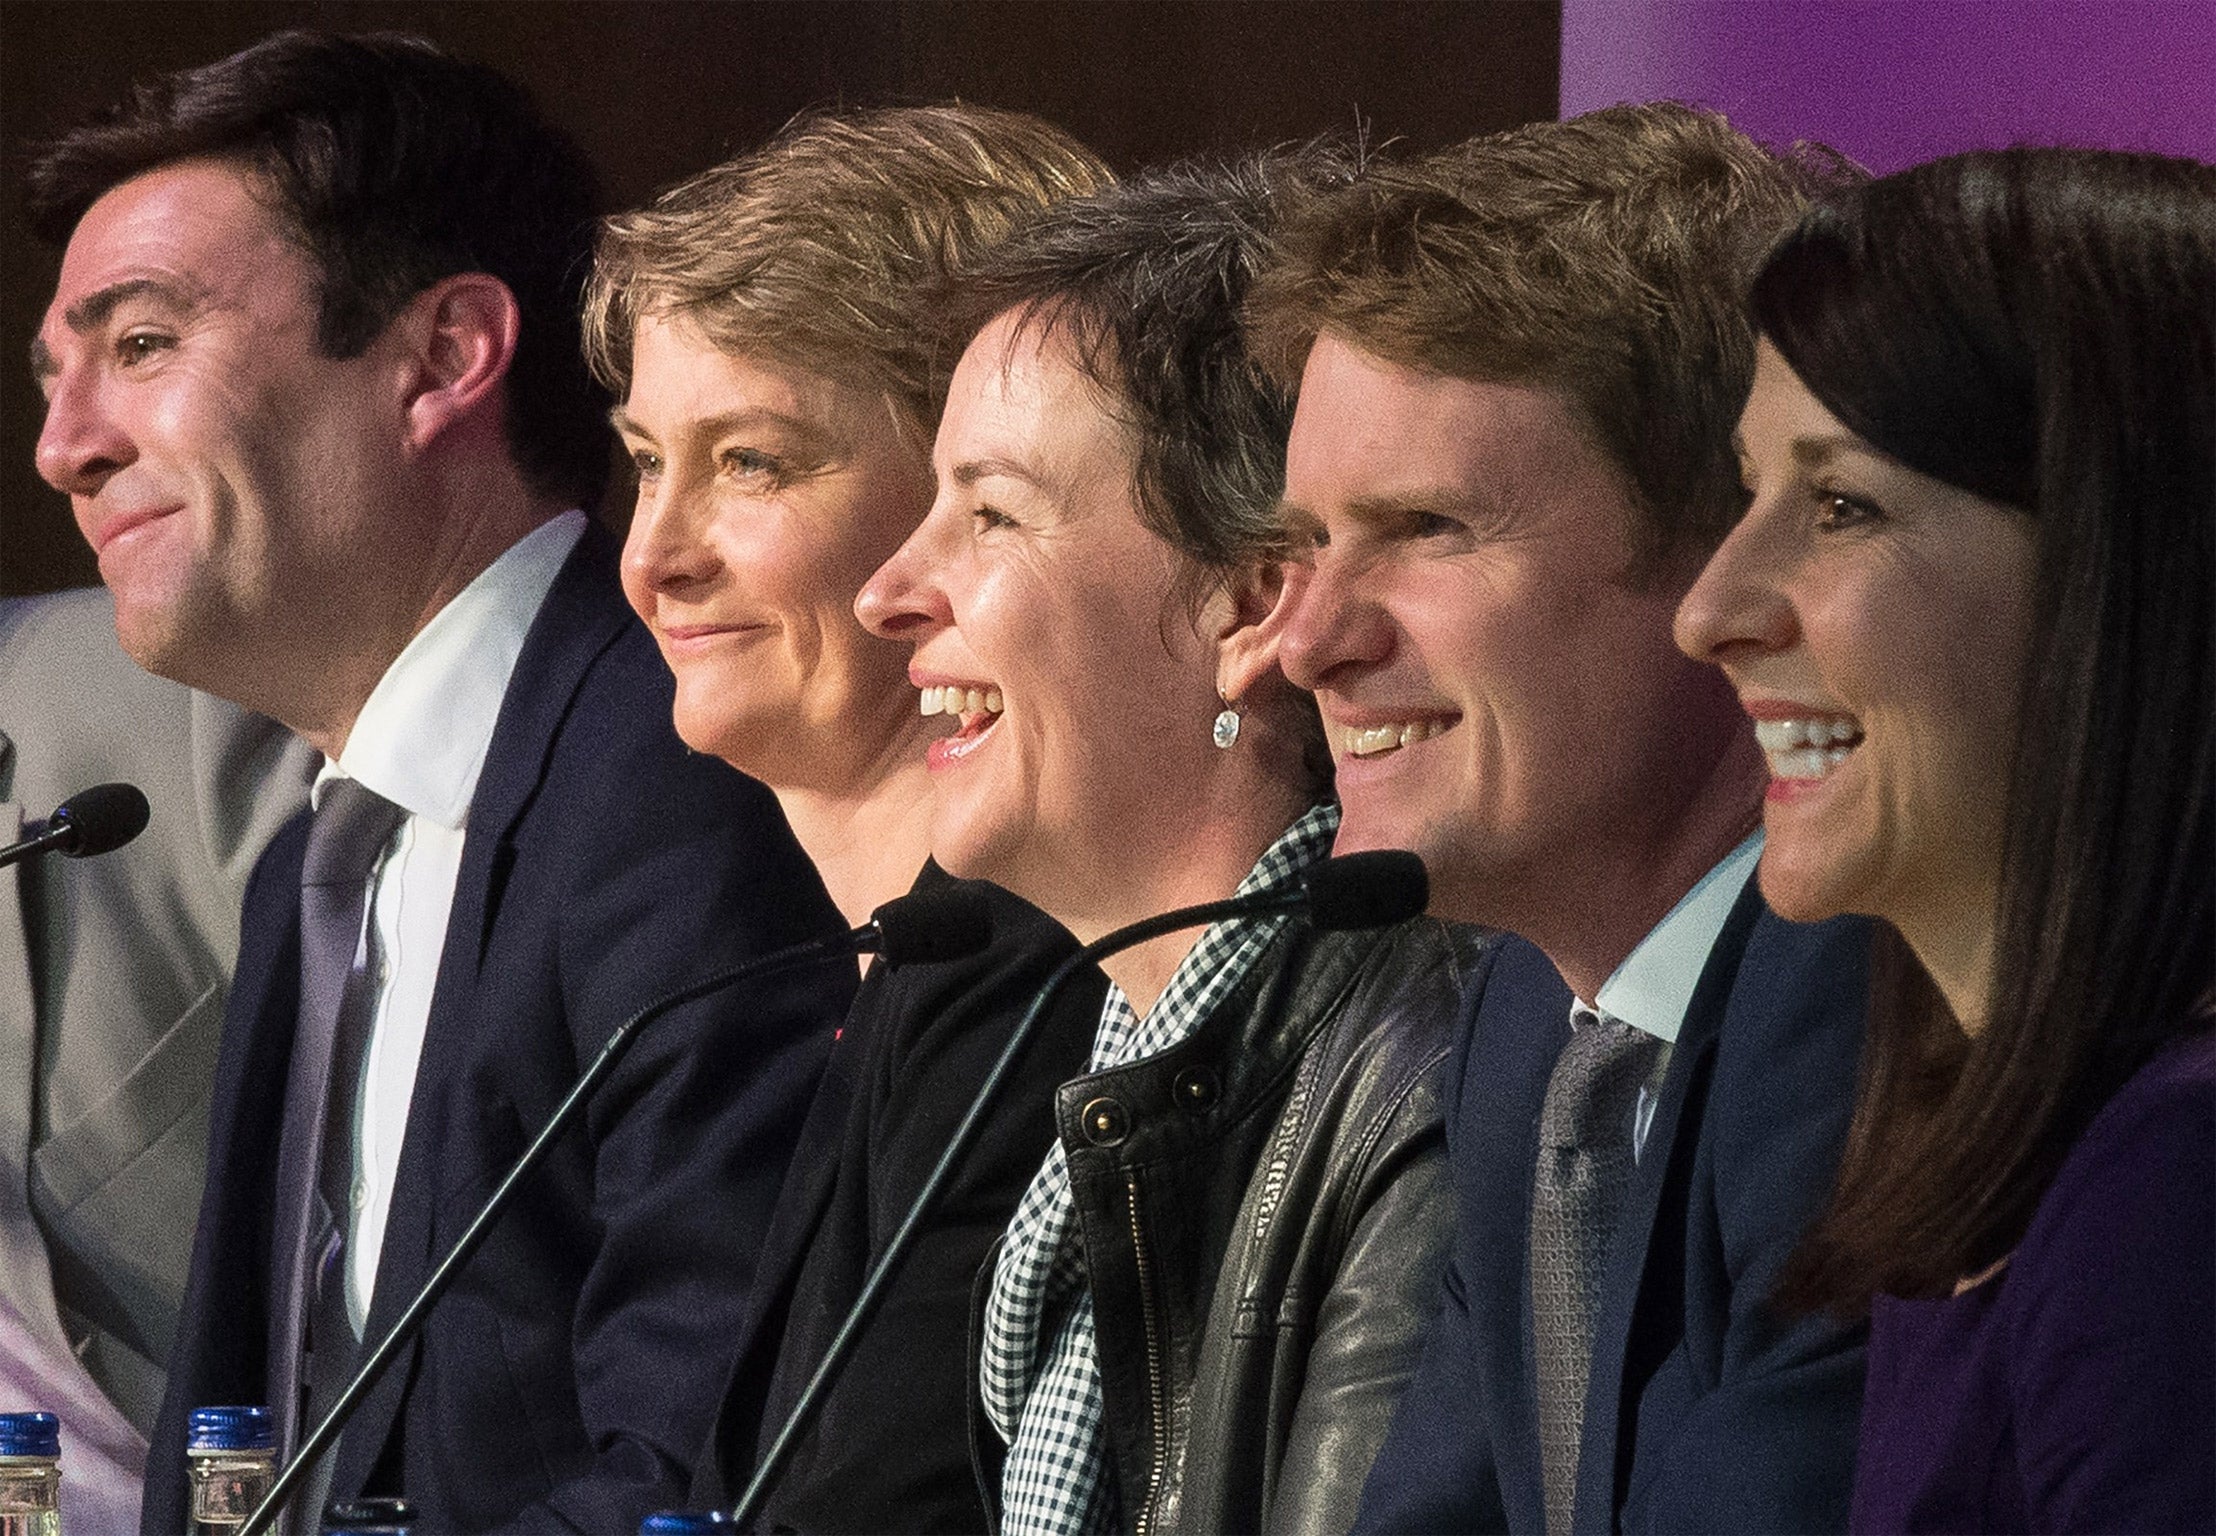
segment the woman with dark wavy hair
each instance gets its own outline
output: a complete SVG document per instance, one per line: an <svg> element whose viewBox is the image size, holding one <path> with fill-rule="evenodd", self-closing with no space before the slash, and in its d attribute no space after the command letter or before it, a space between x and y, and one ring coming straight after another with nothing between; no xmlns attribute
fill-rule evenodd
<svg viewBox="0 0 2216 1536"><path fill-rule="evenodd" d="M1089 942L1148 915L1283 885L1327 856L1339 821L1319 714L1277 665L1288 549L1277 510L1292 401L1245 350L1239 308L1288 202L1351 177L1353 157L1327 146L1164 169L1054 208L964 275L949 306L949 334L965 337L934 447L939 494L924 522L863 588L856 610L875 632L915 644L909 675L948 732L933 742L932 852L950 872L1002 883ZM1058 1140L1042 1159L979 1283L973 1447L999 1530L1013 1536L1252 1531L1311 1536L1345 1531L1436 1300L1451 1222L1439 1082L1478 936L1424 918L1361 933L1327 931L1302 916L1229 919L1110 955L1089 1061L1053 1094Z"/></svg>
<svg viewBox="0 0 2216 1536"><path fill-rule="evenodd" d="M1864 1530L2216 1530L2216 531L2216 168L2187 161L2087 151L2018 150L1953 157L1871 183L1810 216L1769 258L1752 296L1764 342L1740 437L1751 507L1680 609L1680 643L1731 675L1772 764L1761 885L1774 908L1797 919L1855 910L1887 919L1897 939L1873 1012L1857 1115L1832 1205L1799 1252L1783 1301L1870 1315L1873 1337L1852 1523Z"/></svg>

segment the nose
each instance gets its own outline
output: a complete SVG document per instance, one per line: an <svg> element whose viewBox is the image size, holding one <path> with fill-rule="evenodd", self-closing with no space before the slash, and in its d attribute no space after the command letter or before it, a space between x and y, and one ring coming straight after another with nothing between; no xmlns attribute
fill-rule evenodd
<svg viewBox="0 0 2216 1536"><path fill-rule="evenodd" d="M641 481L622 557L622 583L634 607L645 617L656 595L683 596L712 578L719 564L707 531L703 496L667 469L661 476Z"/></svg>
<svg viewBox="0 0 2216 1536"><path fill-rule="evenodd" d="M947 531L951 518L936 507L865 583L855 598L854 614L866 630L883 638L918 643L954 622L942 575L952 552Z"/></svg>
<svg viewBox="0 0 2216 1536"><path fill-rule="evenodd" d="M1758 501L1716 550L1679 605L1672 630L1679 649L1694 660L1728 666L1737 657L1788 650L1800 640L1798 615L1785 583L1786 563L1769 528L1768 509Z"/></svg>
<svg viewBox="0 0 2216 1536"><path fill-rule="evenodd" d="M96 496L110 476L136 460L135 442L113 413L95 369L63 367L51 373L47 409L35 450L36 471L50 486L72 497Z"/></svg>
<svg viewBox="0 0 2216 1536"><path fill-rule="evenodd" d="M1393 650L1394 624L1386 607L1369 588L1364 573L1330 547L1317 550L1312 558L1289 570L1287 599L1291 603L1285 619L1279 651L1281 665L1288 678L1304 690L1317 691L1349 671L1385 661Z"/></svg>

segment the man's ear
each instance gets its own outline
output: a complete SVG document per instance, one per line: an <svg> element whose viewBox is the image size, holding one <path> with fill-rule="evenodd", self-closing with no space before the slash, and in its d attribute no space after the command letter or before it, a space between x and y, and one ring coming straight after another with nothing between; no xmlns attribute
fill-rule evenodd
<svg viewBox="0 0 2216 1536"><path fill-rule="evenodd" d="M1295 564L1267 560L1229 576L1204 608L1204 620L1218 648L1217 683L1220 696L1235 703L1248 698L1260 681L1277 667L1283 627L1296 601L1306 568Z"/></svg>
<svg viewBox="0 0 2216 1536"><path fill-rule="evenodd" d="M419 450L427 447L457 423L478 416L492 400L513 363L520 329L520 310L511 290L499 278L481 272L466 272L443 278L415 296L394 324L402 327L412 373L407 409L409 442Z"/></svg>

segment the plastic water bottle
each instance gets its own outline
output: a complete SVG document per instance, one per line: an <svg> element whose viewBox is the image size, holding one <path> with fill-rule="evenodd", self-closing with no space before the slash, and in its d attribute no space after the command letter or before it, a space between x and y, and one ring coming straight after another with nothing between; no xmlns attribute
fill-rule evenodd
<svg viewBox="0 0 2216 1536"><path fill-rule="evenodd" d="M59 1511L59 1420L48 1412L0 1413L0 1536L61 1536L62 1526Z"/></svg>
<svg viewBox="0 0 2216 1536"><path fill-rule="evenodd" d="M724 1511L692 1512L665 1510L648 1515L639 1525L639 1536L728 1536L735 1528Z"/></svg>
<svg viewBox="0 0 2216 1536"><path fill-rule="evenodd" d="M266 1497L277 1476L274 1429L268 1408L257 1406L216 1406L193 1409L189 1416L187 1446L191 1536L225 1536L241 1527Z"/></svg>

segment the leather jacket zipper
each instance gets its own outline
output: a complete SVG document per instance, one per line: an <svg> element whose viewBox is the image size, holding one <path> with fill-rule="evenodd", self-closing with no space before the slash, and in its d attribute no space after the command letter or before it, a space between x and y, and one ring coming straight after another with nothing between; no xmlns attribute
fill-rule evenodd
<svg viewBox="0 0 2216 1536"><path fill-rule="evenodd" d="M1149 1386L1152 1453L1147 1490L1134 1522L1135 1536L1148 1536L1165 1472L1167 1446L1165 1442L1168 1416L1161 1346L1157 1328L1153 1269L1141 1224L1139 1183L1135 1174L1127 1176L1127 1194L1134 1259L1140 1288Z"/></svg>

